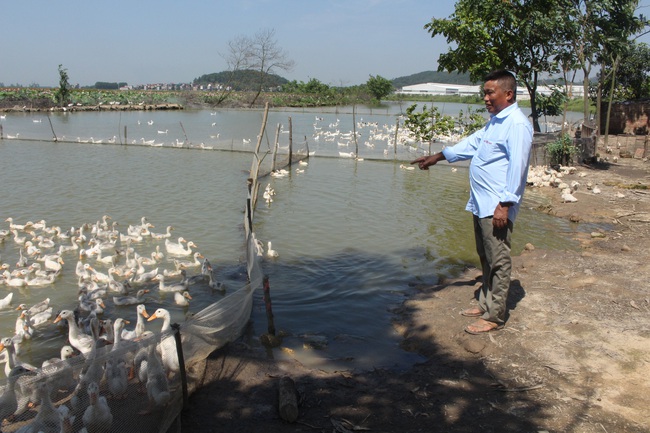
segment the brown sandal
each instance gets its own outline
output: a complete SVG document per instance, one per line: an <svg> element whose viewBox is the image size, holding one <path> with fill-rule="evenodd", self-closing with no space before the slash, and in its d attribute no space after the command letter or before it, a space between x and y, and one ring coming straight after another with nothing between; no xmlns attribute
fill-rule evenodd
<svg viewBox="0 0 650 433"><path fill-rule="evenodd" d="M483 315L484 313L485 312L478 307L474 307L462 311L459 313L463 316L468 317L479 317Z"/></svg>
<svg viewBox="0 0 650 433"><path fill-rule="evenodd" d="M488 321L483 319L479 319L479 320L465 327L465 331L470 334L476 335L489 332L496 330L502 329L504 325L493 322Z"/></svg>

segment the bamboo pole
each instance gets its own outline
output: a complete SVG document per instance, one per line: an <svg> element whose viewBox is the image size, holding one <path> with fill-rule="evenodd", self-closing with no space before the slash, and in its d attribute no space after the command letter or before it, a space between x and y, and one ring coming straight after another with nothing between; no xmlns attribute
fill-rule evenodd
<svg viewBox="0 0 650 433"><path fill-rule="evenodd" d="M189 145L189 141L185 130L183 125L182 122L179 122L182 129L183 133L185 137L184 147L185 145Z"/></svg>
<svg viewBox="0 0 650 433"><path fill-rule="evenodd" d="M56 134L53 128L53 127L49 114L47 116L50 127L53 134L53 141L56 142L58 141L57 135Z"/></svg>
<svg viewBox="0 0 650 433"><path fill-rule="evenodd" d="M308 141L306 134L304 137L306 149L306 157L308 160L310 155Z"/></svg>
<svg viewBox="0 0 650 433"><path fill-rule="evenodd" d="M187 379L185 367L184 358L181 339L180 329L180 325L176 323L171 325L174 334L179 364L180 376L182 389L183 403L183 407L187 407L188 401L188 396Z"/></svg>
<svg viewBox="0 0 650 433"><path fill-rule="evenodd" d="M289 166L291 166L292 162L292 119L289 115L288 119L289 135Z"/></svg>
<svg viewBox="0 0 650 433"><path fill-rule="evenodd" d="M397 149L398 132L400 123L398 118L396 122L396 126L394 140L394 157L396 157Z"/></svg>
<svg viewBox="0 0 650 433"><path fill-rule="evenodd" d="M267 333L261 335L260 340L265 346L270 348L279 346L282 342L282 338L277 336L274 323L274 319L272 309L272 304L270 294L270 287L268 275L263 276L263 293L267 317Z"/></svg>
<svg viewBox="0 0 650 433"><path fill-rule="evenodd" d="M272 171L275 171L276 167L276 163L278 147L279 143L279 137L281 125L278 123L276 128L276 132L273 147L272 167Z"/></svg>
<svg viewBox="0 0 650 433"><path fill-rule="evenodd" d="M353 113L352 111L353 119L353 133L355 148L355 155L358 159L359 155L358 148L358 143L356 131L356 104L354 104L353 107Z"/></svg>

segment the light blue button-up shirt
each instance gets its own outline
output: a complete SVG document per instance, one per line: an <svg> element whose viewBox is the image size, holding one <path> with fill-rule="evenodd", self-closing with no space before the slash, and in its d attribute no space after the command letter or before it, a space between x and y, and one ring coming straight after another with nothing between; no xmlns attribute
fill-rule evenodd
<svg viewBox="0 0 650 433"><path fill-rule="evenodd" d="M519 108L516 102L491 117L486 126L453 146L443 149L443 154L449 163L471 159L469 171L470 183L470 196L466 209L480 218L492 216L498 203L511 202L508 217L513 223L518 213L526 184L533 133L531 122Z"/></svg>

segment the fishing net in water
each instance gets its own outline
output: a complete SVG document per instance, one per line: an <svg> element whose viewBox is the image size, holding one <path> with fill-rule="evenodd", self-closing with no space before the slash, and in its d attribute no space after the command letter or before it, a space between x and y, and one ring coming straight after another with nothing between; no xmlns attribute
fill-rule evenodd
<svg viewBox="0 0 650 433"><path fill-rule="evenodd" d="M38 369L29 370L19 365L13 368L6 379L0 381L0 419L2 432L85 432L92 433L117 432L167 432L177 421L188 396L202 384L203 376L202 366L209 354L241 336L250 318L254 293L263 283L261 264L262 248L253 231L253 217L260 173L261 159L256 152L250 174L244 220L248 283L220 300L189 317L181 323L172 325L169 331L154 333L147 330L140 339L126 340L117 338L108 345L102 345L101 339L87 356L66 357L62 349L61 357ZM292 158L287 157L285 164L290 163Z"/></svg>
<svg viewBox="0 0 650 433"><path fill-rule="evenodd" d="M262 284L262 274L255 236L252 231L248 237L247 250L250 283L190 317L169 332L156 333L146 332L141 339L115 341L110 345L99 347L88 355L55 360L37 371L31 371L19 366L15 367L0 386L0 416L4 419L1 432L78 432L84 427L88 433L115 432L167 432L182 410L185 397L202 384L201 364L211 352L238 338L242 333L250 317L253 292ZM181 340L182 358L178 357L177 338ZM185 368L182 375L180 365L183 361Z"/></svg>
<svg viewBox="0 0 650 433"><path fill-rule="evenodd" d="M190 317L178 326L179 332L147 333L139 340L121 340L97 349L89 355L55 360L35 372L16 366L1 386L0 415L4 420L1 432L51 432L80 431L83 427L88 432L166 432L182 410L185 396L201 385L202 375L199 365L211 352L240 337L250 317L253 291L262 284L262 275L254 232L248 236L247 251L250 283ZM181 374L176 343L180 336L185 373Z"/></svg>

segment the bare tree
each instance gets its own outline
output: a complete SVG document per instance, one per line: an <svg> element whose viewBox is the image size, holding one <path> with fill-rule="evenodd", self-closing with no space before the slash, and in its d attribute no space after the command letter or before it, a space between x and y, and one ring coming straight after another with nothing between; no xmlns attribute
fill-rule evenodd
<svg viewBox="0 0 650 433"><path fill-rule="evenodd" d="M273 74L277 71L290 71L294 65L294 61L289 59L283 49L279 47L275 38L275 31L272 29L264 29L255 34L254 38L248 41L249 50L245 57L249 69L257 71L259 75L259 79L257 87L257 92L250 105L253 106L263 89L269 74Z"/></svg>
<svg viewBox="0 0 650 433"><path fill-rule="evenodd" d="M288 58L286 53L279 47L275 38L275 31L271 29L266 29L258 32L252 37L241 35L229 41L227 53L221 55L227 62L229 74L229 78L219 102L225 100L233 90L231 84L242 76L238 72L249 71L255 74L255 87L256 93L249 106L253 106L268 81L269 75L274 74L278 71L289 71L294 67L294 62Z"/></svg>
<svg viewBox="0 0 650 433"><path fill-rule="evenodd" d="M249 68L250 60L250 53L252 52L251 39L245 36L238 36L228 42L228 49L226 53L220 53L221 57L225 60L228 66L228 77L227 82L223 84L223 87L217 99L217 104L219 104L226 100L234 90L233 84L237 76L238 72Z"/></svg>

